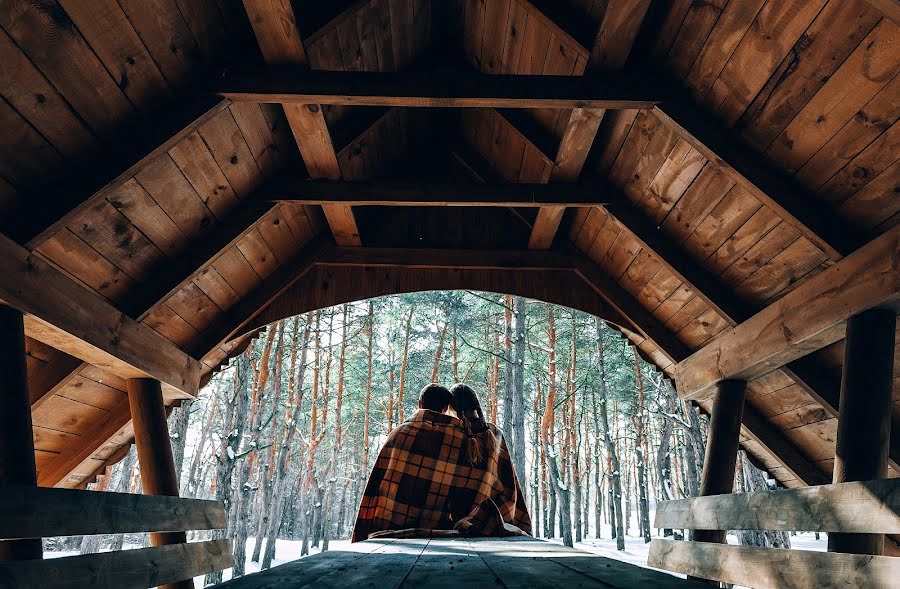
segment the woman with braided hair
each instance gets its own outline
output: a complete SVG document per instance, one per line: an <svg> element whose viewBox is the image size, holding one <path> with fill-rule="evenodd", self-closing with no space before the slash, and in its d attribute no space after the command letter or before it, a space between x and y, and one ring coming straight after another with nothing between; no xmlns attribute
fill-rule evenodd
<svg viewBox="0 0 900 589"><path fill-rule="evenodd" d="M453 408L457 415L464 433L463 447L460 456L460 461L449 496L450 518L457 522L455 528L471 535L503 535L531 533L531 524L524 495L514 469L507 445L500 428L486 421L477 395L471 387L463 383L456 383L450 390Z"/></svg>

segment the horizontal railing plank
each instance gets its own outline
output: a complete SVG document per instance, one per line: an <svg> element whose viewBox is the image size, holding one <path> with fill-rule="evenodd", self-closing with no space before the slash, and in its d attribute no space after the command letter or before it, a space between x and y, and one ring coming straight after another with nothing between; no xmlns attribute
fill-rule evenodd
<svg viewBox="0 0 900 589"><path fill-rule="evenodd" d="M70 589L89 587L93 589L144 589L168 583L172 583L233 566L232 546L230 540L214 540L203 542L167 545L141 549L99 553L42 560L34 560L0 564L0 588L13 587L40 587L44 589Z"/></svg>
<svg viewBox="0 0 900 589"><path fill-rule="evenodd" d="M709 496L662 502L657 506L654 527L718 530L765 530L900 534L900 479L885 479L865 482L853 482L783 490Z"/></svg>
<svg viewBox="0 0 900 589"><path fill-rule="evenodd" d="M11 485L0 487L0 539L10 539L102 534L223 529L227 527L224 509L221 502L188 498L51 488L39 488Z"/></svg>
<svg viewBox="0 0 900 589"><path fill-rule="evenodd" d="M761 589L817 589L823 587L852 587L856 589L886 589L895 587L900 575L900 558L842 553L733 546L723 544L656 539L651 542L648 558L648 566L698 577Z"/></svg>

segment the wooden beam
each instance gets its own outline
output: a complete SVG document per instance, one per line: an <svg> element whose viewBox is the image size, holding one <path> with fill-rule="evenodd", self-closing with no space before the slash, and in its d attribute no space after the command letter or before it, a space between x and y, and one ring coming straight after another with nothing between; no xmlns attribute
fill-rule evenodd
<svg viewBox="0 0 900 589"><path fill-rule="evenodd" d="M159 381L151 379L141 378L126 380L128 398L135 436L134 441L140 467L140 475L144 494L177 497L179 493L178 476L176 472L169 434L166 413ZM183 544L187 542L185 531L159 531L148 534L151 546L159 546ZM160 586L160 589L193 589L194 585L192 578Z"/></svg>
<svg viewBox="0 0 900 589"><path fill-rule="evenodd" d="M660 502L655 513L654 527L676 529L703 529L803 531L874 533L900 533L900 479L884 479L817 486L794 489L718 495Z"/></svg>
<svg viewBox="0 0 900 589"><path fill-rule="evenodd" d="M202 575L233 566L232 545L231 540L211 540L207 541L120 551L99 553L0 565L0 576L9 587L40 587L44 589L78 589L86 587L97 589L134 589L161 586L187 580L193 588L193 577Z"/></svg>
<svg viewBox="0 0 900 589"><path fill-rule="evenodd" d="M865 244L865 236L833 212L815 204L819 199L745 143L731 130L718 123L703 109L695 104L687 92L672 84L667 84L675 90L666 91L665 102L654 107L653 112L661 121L711 162L719 166L737 183L795 228L806 238L833 260L839 260ZM665 77L654 75L653 79L665 81Z"/></svg>
<svg viewBox="0 0 900 589"><path fill-rule="evenodd" d="M18 485L33 491L37 483L27 373L24 323L22 314L16 309L0 304L0 488L9 485ZM42 558L42 542L38 539L8 541L0 540L0 563ZM11 503L9 507L18 507Z"/></svg>
<svg viewBox="0 0 900 589"><path fill-rule="evenodd" d="M265 60L269 65L294 65L308 68L308 61L299 33L290 0L244 0L244 5ZM296 141L310 177L315 178L340 179L341 172L333 144L320 106L316 103L298 104L283 104L286 118ZM362 245L352 209L347 205L330 205L322 208L336 242L340 245L353 246Z"/></svg>
<svg viewBox="0 0 900 589"><path fill-rule="evenodd" d="M718 383L714 394L707 436L706 453L700 483L700 497L732 493L746 391L746 381L726 380ZM695 541L725 543L726 528L719 527L712 529L695 530L693 538Z"/></svg>
<svg viewBox="0 0 900 589"><path fill-rule="evenodd" d="M767 373L822 347L843 339L846 321L853 315L874 307L892 307L900 298L900 227L895 227L851 255L805 282L771 305L739 325L723 332L689 358L679 363L677 375L679 393L685 398L702 399L717 380L733 378L751 379Z"/></svg>
<svg viewBox="0 0 900 589"><path fill-rule="evenodd" d="M100 491L85 491L69 489L38 488L21 485L4 485L0 490L0 538L38 538L46 536L67 536L167 531L223 529L227 527L224 509L220 501Z"/></svg>
<svg viewBox="0 0 900 589"><path fill-rule="evenodd" d="M587 184L556 185L540 184L489 184L467 183L403 182L363 182L320 180L307 180L284 177L263 188L259 194L258 199L311 205L346 204L353 206L475 207L586 207L604 204L602 188Z"/></svg>
<svg viewBox="0 0 900 589"><path fill-rule="evenodd" d="M516 75L491 75L468 71L390 72L311 71L301 65L262 68L227 69L217 85L217 94L234 101L289 104L321 104L355 106L458 108L647 109L657 104L648 88L638 86L633 78L620 75L572 76Z"/></svg>
<svg viewBox="0 0 900 589"><path fill-rule="evenodd" d="M751 586L757 589L807 589L817 587L852 587L860 589L886 589L894 586L900 575L900 559L883 556L873 556L723 545L721 544L655 539L651 542L647 566L673 571L691 576L717 580L738 585Z"/></svg>
<svg viewBox="0 0 900 589"><path fill-rule="evenodd" d="M93 428L81 436L78 445L67 449L52 459L49 463L45 464L38 475L38 485L42 487L56 487L65 485L69 476L86 460L92 457L98 449L124 428L131 420L131 414L127 399L123 399L102 418L93 424Z"/></svg>
<svg viewBox="0 0 900 589"><path fill-rule="evenodd" d="M896 314L892 310L872 309L850 318L847 325L833 475L834 483L886 478L890 440L894 351L895 345ZM879 533L847 534L829 534L828 543L829 551L862 554L880 555L884 553L884 535Z"/></svg>
<svg viewBox="0 0 900 589"><path fill-rule="evenodd" d="M79 166L59 184L44 191L48 196L41 199L41 206L34 206L34 200L25 199L20 209L6 217L7 222L0 224L0 231L31 251L37 248L71 223L84 211L116 190L151 160L164 154L176 144L229 107L230 100L210 96L204 92L172 109L167 109L165 116L153 118L135 129L128 129L121 140L98 157L93 158L88 166Z"/></svg>
<svg viewBox="0 0 900 589"><path fill-rule="evenodd" d="M524 250L473 250L390 248L355 248L337 247L324 250L314 263L318 265L331 266L397 267L416 268L480 269L491 270L518 269L531 270L573 270L572 260L566 255L558 252L531 252Z"/></svg>
<svg viewBox="0 0 900 589"><path fill-rule="evenodd" d="M29 336L92 364L105 368L124 378L151 376L193 397L198 392L201 364L151 328L125 316L102 297L78 284L58 270L4 236L0 235L0 300L24 313L26 329Z"/></svg>

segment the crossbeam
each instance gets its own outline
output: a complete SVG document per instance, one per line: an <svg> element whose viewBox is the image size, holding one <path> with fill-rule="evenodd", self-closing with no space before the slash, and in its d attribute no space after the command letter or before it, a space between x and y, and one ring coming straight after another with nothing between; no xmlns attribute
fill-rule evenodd
<svg viewBox="0 0 900 589"><path fill-rule="evenodd" d="M80 285L57 269L4 236L0 235L0 301L25 313L25 334L87 362L105 368L122 377L152 377L191 396L197 395L202 365L149 327L124 315L103 298Z"/></svg>
<svg viewBox="0 0 900 589"><path fill-rule="evenodd" d="M339 203L355 206L473 207L541 207L548 206L587 207L605 204L602 194L603 187L586 184L497 184L410 182L357 182L284 178L261 190L258 199L309 205L326 205Z"/></svg>
<svg viewBox="0 0 900 589"><path fill-rule="evenodd" d="M753 379L843 338L847 319L860 312L879 306L894 307L900 298L900 227L896 227L804 283L746 321L721 333L700 350L679 363L677 370L678 391L682 397L697 400L708 396L714 384L720 380L733 378Z"/></svg>
<svg viewBox="0 0 900 589"><path fill-rule="evenodd" d="M467 71L383 72L310 71L304 67L272 66L264 69L256 68L226 70L216 89L220 96L236 101L290 104L307 104L311 103L353 106L466 108L539 108L644 109L651 108L658 102L646 85L630 77L612 74L586 77L530 75L490 75Z"/></svg>

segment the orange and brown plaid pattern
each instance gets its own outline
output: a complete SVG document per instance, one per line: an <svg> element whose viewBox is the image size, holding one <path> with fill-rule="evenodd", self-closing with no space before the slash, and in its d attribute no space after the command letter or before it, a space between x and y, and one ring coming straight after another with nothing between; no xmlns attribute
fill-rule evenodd
<svg viewBox="0 0 900 589"><path fill-rule="evenodd" d="M352 538L353 543L367 539L370 534L381 531L414 528L434 530L448 530L488 499L493 501L504 521L530 534L531 524L524 497L513 467L506 443L499 429L489 424L499 442L495 452L487 457L483 465L469 466L464 449L465 433L457 418L428 410L419 410L411 419L391 431L375 463L362 499ZM484 533L497 531L497 535L508 535L488 525Z"/></svg>

